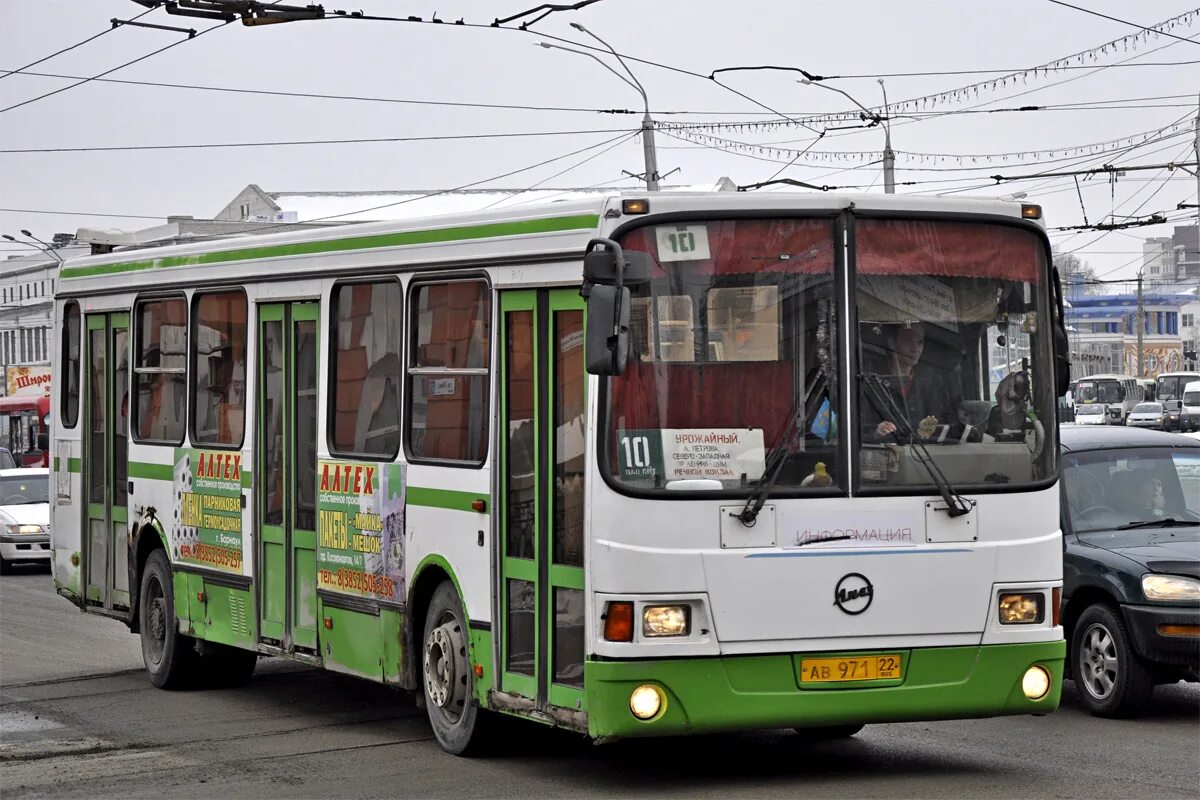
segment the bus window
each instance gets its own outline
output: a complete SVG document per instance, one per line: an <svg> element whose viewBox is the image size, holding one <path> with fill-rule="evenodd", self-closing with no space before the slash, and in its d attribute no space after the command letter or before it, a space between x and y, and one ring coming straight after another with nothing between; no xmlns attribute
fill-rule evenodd
<svg viewBox="0 0 1200 800"><path fill-rule="evenodd" d="M62 337L62 384L61 405L63 426L71 429L77 424L79 407L80 353L80 311L77 303L71 302L64 307L64 313Z"/></svg>
<svg viewBox="0 0 1200 800"><path fill-rule="evenodd" d="M192 362L195 378L193 384L193 442L197 444L240 447L243 440L245 409L247 328L247 299L241 290L196 295L195 304Z"/></svg>
<svg viewBox="0 0 1200 800"><path fill-rule="evenodd" d="M140 302L136 309L136 345L135 379L136 399L134 425L135 439L139 441L179 444L183 442L185 425L187 309L185 300L181 297Z"/></svg>
<svg viewBox="0 0 1200 800"><path fill-rule="evenodd" d="M338 454L380 457L391 461L398 452L400 437L400 391L401 289L396 279L341 284L334 287L332 295L334 345L331 349L331 393L330 449Z"/></svg>
<svg viewBox="0 0 1200 800"><path fill-rule="evenodd" d="M484 281L455 281L417 286L412 295L413 346L408 366L410 397L408 440L410 458L479 463L485 458L488 432L488 371L490 344L490 291Z"/></svg>

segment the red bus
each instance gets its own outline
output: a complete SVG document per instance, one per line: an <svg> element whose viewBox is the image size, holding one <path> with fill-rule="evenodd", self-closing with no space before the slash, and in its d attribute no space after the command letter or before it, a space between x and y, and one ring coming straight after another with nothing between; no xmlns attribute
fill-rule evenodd
<svg viewBox="0 0 1200 800"><path fill-rule="evenodd" d="M8 448L19 466L26 467L46 467L50 466L49 453L49 430L50 396L13 395L0 397L0 417L6 418L8 434L3 446Z"/></svg>

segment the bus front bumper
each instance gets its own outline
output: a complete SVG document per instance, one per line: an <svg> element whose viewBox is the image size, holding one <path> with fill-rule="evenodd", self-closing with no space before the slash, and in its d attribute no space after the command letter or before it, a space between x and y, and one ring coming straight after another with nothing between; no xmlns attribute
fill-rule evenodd
<svg viewBox="0 0 1200 800"><path fill-rule="evenodd" d="M828 654L793 654L652 660L588 661L585 666L589 734L594 737L642 737L738 730L876 723L1048 713L1059 705L1065 650L1065 641L1020 644L890 650L886 654L901 653L904 664L902 678L886 681L800 687L800 658L824 657ZM647 722L637 719L630 710L631 693L643 684L657 688L662 698L662 710ZM1041 665L1050 675L1050 690L1039 700L1028 700L1022 689L1023 676L1033 665ZM828 655L869 656L877 653L858 652Z"/></svg>

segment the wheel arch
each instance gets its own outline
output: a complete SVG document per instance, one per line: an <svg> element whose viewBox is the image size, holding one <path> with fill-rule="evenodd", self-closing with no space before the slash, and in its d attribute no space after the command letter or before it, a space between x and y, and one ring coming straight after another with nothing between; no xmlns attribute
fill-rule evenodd
<svg viewBox="0 0 1200 800"><path fill-rule="evenodd" d="M132 633L140 633L139 616L139 609L141 581L146 562L154 550L163 549L170 564L170 553L165 533L155 515L153 509L149 509L130 530L130 556L128 560L130 596L130 611L127 623Z"/></svg>
<svg viewBox="0 0 1200 800"><path fill-rule="evenodd" d="M453 568L443 556L431 553L421 561L413 572L406 603L407 617L405 640L406 650L404 684L414 688L420 688L420 676L421 644L424 638L425 617L434 593L443 582L450 581L462 602L464 597L461 585ZM464 603L463 614L469 617ZM469 619L464 619L464 623L469 624Z"/></svg>
<svg viewBox="0 0 1200 800"><path fill-rule="evenodd" d="M1109 589L1094 585L1089 585L1077 589L1070 597L1064 610L1062 620L1064 635L1069 647L1074 634L1074 629L1079 618L1088 607L1098 604L1110 605L1120 616L1120 601L1114 592Z"/></svg>

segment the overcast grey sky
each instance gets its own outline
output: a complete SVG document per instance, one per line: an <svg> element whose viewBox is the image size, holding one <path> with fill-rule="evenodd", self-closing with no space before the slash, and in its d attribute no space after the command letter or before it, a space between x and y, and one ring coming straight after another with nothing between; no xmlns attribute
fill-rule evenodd
<svg viewBox="0 0 1200 800"><path fill-rule="evenodd" d="M591 44L568 23L580 21L625 54L707 75L718 67L764 64L795 66L819 75L868 75L830 82L871 107L882 100L875 74L1026 68L1136 33L1139 29L1041 0L988 3L957 0L805 2L684 0L605 0L580 11L553 14L529 32L337 19L249 28L233 23L113 73L107 78L277 91L510 105L638 109L635 91L588 58L536 47L538 31ZM42 238L83 226L134 229L156 221L94 215L213 215L249 182L271 191L435 189L464 185L600 143L637 127L638 117L579 112L440 107L364 101L294 98L93 82L0 113L0 150L550 132L562 135L495 139L149 151L0 153L0 207L25 210L0 212L0 233L27 228ZM1121 108L946 115L893 121L893 148L905 154L998 154L1064 148L1125 138L1180 122L1194 132L1200 63L1053 72L929 106L926 111L1092 103ZM946 181L899 188L901 192L931 192L975 186L963 194L999 195L1022 191L1045 206L1050 226L1082 224L1080 201L1071 178L990 186L985 176L1093 166L1114 160L1131 165L1194 159L1193 136L1183 129L1137 149L1049 163L1051 156L937 161L904 154L897 161L897 181ZM12 71L146 10L129 0L0 0L0 69ZM707 80L634 62L655 110L714 113L659 116L664 123L767 119L773 114ZM1088 219L1174 210L1179 202L1196 203L1196 180L1182 171L1130 172L1113 184L1103 175L1080 182ZM659 135L660 170L681 169L668 182L700 185L726 175L739 184L765 180L791 160L792 152L730 152ZM876 129L831 133L781 175L814 183L881 188L880 168L860 157L830 156L816 162L816 153L881 150L884 132ZM32 68L31 72L90 77L183 38L166 31L122 28ZM633 138L583 164L602 146L493 183L521 188L580 164L544 185L637 187L619 171L641 169L641 141ZM852 104L834 92L799 84L790 72L724 74L723 81L768 106L793 116L849 110ZM533 0L458 1L358 0L351 6L329 1L325 8L483 23L537 5ZM1111 278L1135 275L1144 236L1169 235L1170 225L1108 233L1056 234L1053 238ZM1196 43L1159 36L1085 63L1200 62L1200 17L1171 31ZM1077 5L1148 26L1197 8L1187 1L1078 1ZM888 98L892 103L995 78L1001 74L887 77ZM795 126L770 130L706 130L711 137L796 150L810 145L812 133ZM73 83L65 78L0 75L0 109ZM159 8L142 21L204 29L213 23L169 16Z"/></svg>

